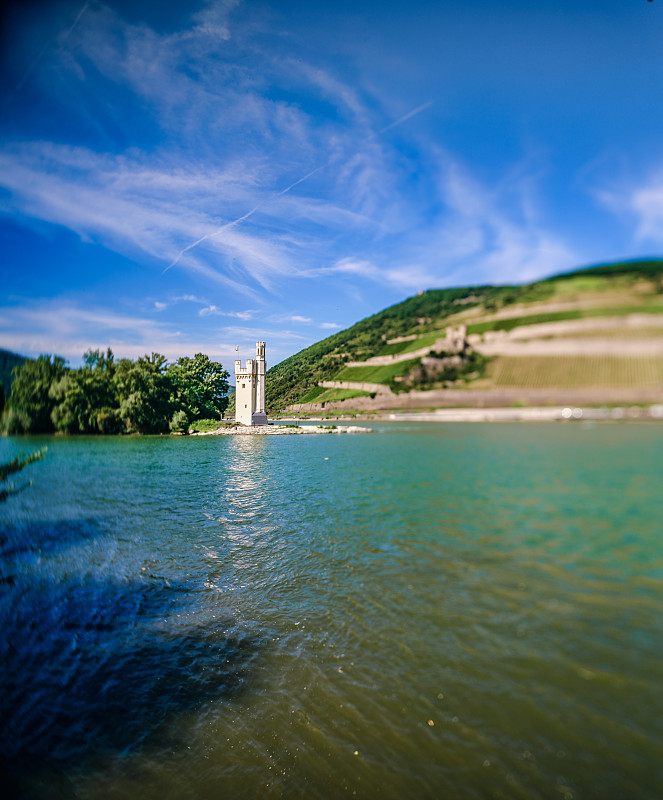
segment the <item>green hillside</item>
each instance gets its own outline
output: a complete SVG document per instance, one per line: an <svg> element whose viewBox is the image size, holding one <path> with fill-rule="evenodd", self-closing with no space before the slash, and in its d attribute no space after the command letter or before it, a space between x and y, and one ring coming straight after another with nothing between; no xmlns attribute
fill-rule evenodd
<svg viewBox="0 0 663 800"><path fill-rule="evenodd" d="M404 375L415 366L413 361L401 362L402 367L378 370L373 366L345 368L348 361L364 361L374 356L401 355L433 345L448 325L466 324L468 334L484 334L490 331L510 331L517 327L548 322L622 316L637 313L663 315L663 258L601 265L574 271L520 286L480 286L429 290L388 308L297 353L268 370L266 385L267 410L273 412L303 400L307 402L333 399L317 385L322 381L366 381L383 382L395 390L405 391L409 388L430 388L449 384L447 380L468 375L475 378L483 376L484 359L476 357L464 366L445 371L436 383L426 382L426 369L419 369L416 386ZM405 341L387 343L399 337L413 337Z"/></svg>

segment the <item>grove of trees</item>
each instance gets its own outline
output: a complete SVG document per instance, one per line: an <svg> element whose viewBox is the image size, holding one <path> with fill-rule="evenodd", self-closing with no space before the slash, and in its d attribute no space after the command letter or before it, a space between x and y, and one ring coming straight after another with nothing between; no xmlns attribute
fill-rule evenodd
<svg viewBox="0 0 663 800"><path fill-rule="evenodd" d="M61 357L45 355L26 361L14 368L14 378L2 421L3 430L8 434L60 432L74 434L114 434L125 433L158 434L173 432L186 433L193 422L200 419L220 419L228 404L228 374L219 363L200 353L191 358L183 357L170 365L164 356L157 353L134 360L116 359L109 347L106 352L96 350L85 353L83 367L70 370Z"/></svg>

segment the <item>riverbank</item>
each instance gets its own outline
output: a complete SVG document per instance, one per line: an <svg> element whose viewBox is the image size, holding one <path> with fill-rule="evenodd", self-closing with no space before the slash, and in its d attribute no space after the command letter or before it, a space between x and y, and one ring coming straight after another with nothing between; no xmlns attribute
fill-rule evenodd
<svg viewBox="0 0 663 800"><path fill-rule="evenodd" d="M607 407L578 407L564 406L464 408L442 408L425 411L397 411L351 416L330 416L323 418L327 421L343 421L359 418L372 421L399 421L478 422L507 422L522 421L545 422L589 420L622 421L652 420L663 421L663 403L647 406ZM322 417L299 417L289 416L282 418L290 420L296 418L312 422L321 421Z"/></svg>
<svg viewBox="0 0 663 800"><path fill-rule="evenodd" d="M338 427L334 425L327 426L323 425L308 425L304 426L294 425L267 425L263 426L224 428L211 431L194 433L189 435L196 436L263 435L321 434L346 433L366 433L372 430L362 426L344 426Z"/></svg>

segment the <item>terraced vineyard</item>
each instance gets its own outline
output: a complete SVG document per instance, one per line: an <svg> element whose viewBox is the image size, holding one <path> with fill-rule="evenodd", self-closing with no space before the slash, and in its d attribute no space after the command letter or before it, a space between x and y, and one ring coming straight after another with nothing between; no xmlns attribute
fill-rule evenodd
<svg viewBox="0 0 663 800"><path fill-rule="evenodd" d="M369 397L371 393L357 389L333 389L335 388L326 389L323 387L316 387L309 392L301 399L300 403L306 403L317 402L315 403L337 402L362 397Z"/></svg>
<svg viewBox="0 0 663 800"><path fill-rule="evenodd" d="M531 315L486 321L468 325L467 330L468 334L481 334L491 331L503 331L508 332L516 328L536 324L603 317L623 317L633 314L649 314L658 315L663 314L663 306L656 303L643 304L637 305L577 309L558 312L542 313Z"/></svg>
<svg viewBox="0 0 663 800"><path fill-rule="evenodd" d="M363 382L389 384L396 376L407 373L420 362L418 358L409 360L385 365L373 365L350 367L346 367L334 376L334 380L352 382Z"/></svg>
<svg viewBox="0 0 663 800"><path fill-rule="evenodd" d="M573 358L550 356L513 357L503 356L497 357L491 366L490 375L494 388L518 388L531 389L564 387L573 388L588 387L652 387L663 386L663 357L618 357L607 355L596 356L578 356Z"/></svg>
<svg viewBox="0 0 663 800"><path fill-rule="evenodd" d="M407 353L427 347L432 347L438 339L445 337L445 330L440 330L423 336L419 336L413 340L397 342L387 345L376 353L377 356L391 355Z"/></svg>
<svg viewBox="0 0 663 800"><path fill-rule="evenodd" d="M267 377L267 408L274 411L299 403L332 403L361 398L361 408L384 402L384 391L371 400L349 388L323 388L320 383L382 384L401 397L410 393L466 390L474 393L516 389L598 389L596 403L612 389L642 389L645 394L663 393L663 360L660 343L663 332L663 258L602 265L568 273L521 286L487 286L428 290L380 312L299 352L269 370ZM467 340L454 357L425 358L448 327L466 326ZM374 356L399 356L408 360L379 364L366 362ZM491 395L490 402L498 402L499 397ZM405 339L387 344L395 338Z"/></svg>

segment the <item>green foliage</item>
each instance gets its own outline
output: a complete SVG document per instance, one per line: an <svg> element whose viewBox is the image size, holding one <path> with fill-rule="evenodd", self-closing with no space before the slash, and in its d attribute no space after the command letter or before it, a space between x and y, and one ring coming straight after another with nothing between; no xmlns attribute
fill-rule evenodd
<svg viewBox="0 0 663 800"><path fill-rule="evenodd" d="M124 426L123 421L117 408L103 407L97 411L95 416L96 428L100 434L110 435L114 435L122 433Z"/></svg>
<svg viewBox="0 0 663 800"><path fill-rule="evenodd" d="M43 459L48 448L45 447L24 458L20 456L5 464L0 464L0 483L7 483L9 477L14 474L20 471L30 464ZM9 496L20 490L15 488L13 484L9 484L4 487L0 487L0 502L6 501Z"/></svg>
<svg viewBox="0 0 663 800"><path fill-rule="evenodd" d="M30 422L27 416L19 410L9 406L3 413L2 422L2 432L9 435L19 435L24 433L29 430Z"/></svg>
<svg viewBox="0 0 663 800"><path fill-rule="evenodd" d="M227 373L219 363L210 361L206 355L198 354L192 358L181 358L175 364L167 366L165 357L157 353L136 360L122 359L116 362L110 347L106 352L97 350L85 352L83 368L72 370L66 369L62 359L42 356L35 360L26 361L15 370L15 378L8 406L3 416L3 429L10 434L55 431L70 434L110 434L127 433L160 434L174 430L186 432L194 419L221 415L227 404Z"/></svg>
<svg viewBox="0 0 663 800"><path fill-rule="evenodd" d="M235 427L236 423L230 420L221 422L217 419L201 419L194 421L191 425L191 430L196 433L203 433L217 430L222 427L227 428Z"/></svg>
<svg viewBox="0 0 663 800"><path fill-rule="evenodd" d="M409 372L420 363L420 358L415 358L406 361L383 365L372 365L352 367L347 367L341 370L334 378L334 380L341 381L375 383L387 385L392 385L395 377L407 374Z"/></svg>
<svg viewBox="0 0 663 800"><path fill-rule="evenodd" d="M198 353L193 358L183 357L168 367L168 374L172 380L178 403L186 413L190 421L222 416L228 405L228 373L220 363L211 361L208 356Z"/></svg>
<svg viewBox="0 0 663 800"><path fill-rule="evenodd" d="M384 340L412 334L432 334L441 330L457 314L475 308L489 312L517 303L535 303L553 300L560 286L568 284L569 280L578 276L604 277L606 285L614 284L616 278L634 281L643 278L654 282L659 291L663 291L663 260L643 260L599 266L572 272L522 286L486 286L430 290L388 308L293 355L267 371L266 398L268 411L272 412L311 397L310 393L320 381L334 379L344 363L353 360L364 360L381 352L396 352L396 349L385 351ZM416 349L414 344L406 343L400 352L407 352L408 344Z"/></svg>
<svg viewBox="0 0 663 800"><path fill-rule="evenodd" d="M301 398L299 402L306 403L317 402L319 398L322 394L326 394L327 390L323 387L319 386L315 386Z"/></svg>
<svg viewBox="0 0 663 800"><path fill-rule="evenodd" d="M6 350L0 349L0 384L5 401L7 402L11 392L11 387L14 376L13 371L15 367L19 366L27 360L23 357ZM4 406L0 401L0 412Z"/></svg>
<svg viewBox="0 0 663 800"><path fill-rule="evenodd" d="M356 389L326 389L323 394L320 395L315 402L323 403L330 402L339 402L360 397L368 397L372 396L372 393Z"/></svg>
<svg viewBox="0 0 663 800"><path fill-rule="evenodd" d="M181 410L175 412L169 425L171 433L179 433L187 435L189 430L189 418L185 411Z"/></svg>
<svg viewBox="0 0 663 800"><path fill-rule="evenodd" d="M50 395L51 385L65 377L65 363L63 359L56 356L43 355L34 360L28 360L14 368L14 379L8 405L17 412L11 415L10 422L5 421L5 428L11 425L13 432L30 433L48 433L54 430L51 414L57 402Z"/></svg>
<svg viewBox="0 0 663 800"><path fill-rule="evenodd" d="M429 360L412 370L400 386L401 391L414 389L425 390L447 386L451 382L474 380L484 374L490 359L474 350L467 349L460 353L448 356L431 353L430 358L435 360Z"/></svg>
<svg viewBox="0 0 663 800"><path fill-rule="evenodd" d="M166 371L166 357L154 352L149 356L140 357L134 362L124 358L118 362L113 381L117 391L117 398L119 402L119 414L128 432L144 434L159 434L168 433L170 429L170 422L177 407L173 394L174 387L172 378Z"/></svg>
<svg viewBox="0 0 663 800"><path fill-rule="evenodd" d="M490 286L431 290L410 298L361 321L344 331L335 334L286 359L268 371L266 383L266 402L268 411L279 410L292 403L300 402L320 381L336 379L340 368L349 360L363 360L385 349L384 340L414 333L431 335L433 343L441 334L440 329L451 316L480 305L497 307L516 300L522 301L551 296L555 289L539 284L525 287L494 287ZM371 378L371 382L390 382L381 379L375 380Z"/></svg>
<svg viewBox="0 0 663 800"><path fill-rule="evenodd" d="M659 259L645 259L600 265L573 271L547 279L549 283L564 278L579 276L606 276L610 277L621 276L637 277L656 280L663 275L663 260Z"/></svg>
<svg viewBox="0 0 663 800"><path fill-rule="evenodd" d="M375 354L379 356L406 353L421 349L425 347L432 347L438 339L445 338L445 332L442 330L427 335L419 336L413 340L398 342L387 345Z"/></svg>
<svg viewBox="0 0 663 800"><path fill-rule="evenodd" d="M51 419L56 430L67 433L101 433L118 432L121 426L119 415L112 412L117 403L116 396L116 388L113 380L116 370L113 354L109 347L105 354L98 350L85 352L84 357L84 368L67 371L62 378L51 385L49 395L56 403L51 414Z"/></svg>

